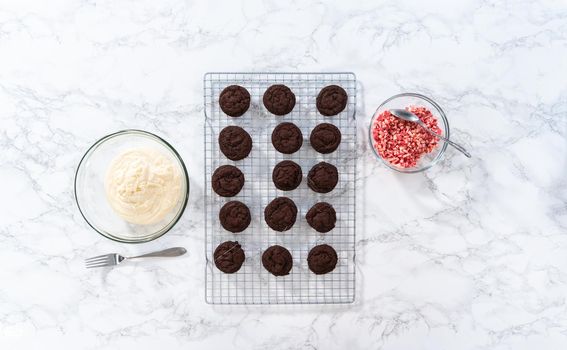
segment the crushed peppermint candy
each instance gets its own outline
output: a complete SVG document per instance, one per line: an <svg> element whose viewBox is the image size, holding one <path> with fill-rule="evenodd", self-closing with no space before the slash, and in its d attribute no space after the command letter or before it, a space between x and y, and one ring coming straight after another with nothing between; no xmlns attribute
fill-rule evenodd
<svg viewBox="0 0 567 350"><path fill-rule="evenodd" d="M439 139L430 134L417 124L407 121L399 119L386 110L379 115L375 120L372 126L372 134L374 142L374 147L381 157L394 165L405 168L415 167L422 156L433 151L439 142ZM429 110L423 107L411 106L406 109L419 117L431 130L440 135L443 133L437 124L437 120Z"/></svg>

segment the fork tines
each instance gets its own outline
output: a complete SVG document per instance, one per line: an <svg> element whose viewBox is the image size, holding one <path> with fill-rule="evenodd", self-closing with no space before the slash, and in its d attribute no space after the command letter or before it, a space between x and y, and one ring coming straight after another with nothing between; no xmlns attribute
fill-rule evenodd
<svg viewBox="0 0 567 350"><path fill-rule="evenodd" d="M116 263L115 254L104 254L106 255L102 255L89 258L85 260L86 268L92 268L108 266L116 265Z"/></svg>

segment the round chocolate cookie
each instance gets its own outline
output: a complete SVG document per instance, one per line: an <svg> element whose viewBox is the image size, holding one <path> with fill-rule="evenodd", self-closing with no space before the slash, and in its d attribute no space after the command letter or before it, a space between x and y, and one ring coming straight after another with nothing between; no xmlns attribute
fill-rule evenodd
<svg viewBox="0 0 567 350"><path fill-rule="evenodd" d="M219 100L219 105L223 112L232 117L239 117L245 113L248 109L250 105L250 100L251 100L249 92L243 87L238 85L232 85L227 87L221 92Z"/></svg>
<svg viewBox="0 0 567 350"><path fill-rule="evenodd" d="M215 192L219 195L225 197L230 197L234 196L239 193L242 188L244 184L245 180L243 173L236 167L231 165L223 165L216 169L212 176L212 187Z"/></svg>
<svg viewBox="0 0 567 350"><path fill-rule="evenodd" d="M251 221L251 216L249 208L246 205L239 201L229 201L222 207L219 213L219 219L221 224L223 228L231 232L236 233L244 231L249 225Z"/></svg>
<svg viewBox="0 0 567 350"><path fill-rule="evenodd" d="M329 232L331 230L335 227L336 219L336 214L335 210L329 203L323 202L319 202L314 205L306 214L306 219L309 225L317 231L323 233Z"/></svg>
<svg viewBox="0 0 567 350"><path fill-rule="evenodd" d="M273 131L271 137L274 148L280 152L286 154L291 154L299 150L303 143L303 136L300 129L294 124L288 122L284 122L276 126Z"/></svg>
<svg viewBox="0 0 567 350"><path fill-rule="evenodd" d="M338 173L337 168L333 165L325 162L321 162L312 167L308 174L308 186L314 191L320 193L328 193L334 189L338 182Z"/></svg>
<svg viewBox="0 0 567 350"><path fill-rule="evenodd" d="M316 274L325 274L333 271L336 266L338 259L335 249L330 246L326 244L323 244L313 247L309 253L307 258L308 262L309 269Z"/></svg>
<svg viewBox="0 0 567 350"><path fill-rule="evenodd" d="M269 227L277 231L283 232L290 229L294 224L296 220L297 214L297 208L294 202L290 199L286 197L278 197L271 201L266 207L264 211L265 220Z"/></svg>
<svg viewBox="0 0 567 350"><path fill-rule="evenodd" d="M272 179L276 187L277 188L284 191L289 191L294 189L298 187L302 180L302 171L300 166L296 163L289 160L285 160L280 162L274 167L272 175Z"/></svg>
<svg viewBox="0 0 567 350"><path fill-rule="evenodd" d="M273 245L264 251L262 255L262 263L265 269L271 273L276 276L283 276L288 275L291 269L292 269L293 261L291 254L287 249L281 246L277 245Z"/></svg>
<svg viewBox="0 0 567 350"><path fill-rule="evenodd" d="M312 147L318 152L323 154L327 154L335 151L338 147L341 141L341 132L335 125L327 123L323 123L316 126L312 131L310 135L310 142Z"/></svg>
<svg viewBox="0 0 567 350"><path fill-rule="evenodd" d="M342 87L335 85L331 85L322 89L318 95L316 101L317 108L322 115L327 116L332 116L337 114L344 110L347 104L348 96L346 92Z"/></svg>
<svg viewBox="0 0 567 350"><path fill-rule="evenodd" d="M242 249L240 244L236 241L226 241L218 246L215 250L213 255L215 264L217 268L221 271L225 273L234 273L238 271L241 267L245 259L245 255Z"/></svg>
<svg viewBox="0 0 567 350"><path fill-rule="evenodd" d="M249 154L252 148L252 139L248 133L243 128L236 126L227 126L219 133L218 142L222 153L229 159L235 161L246 158Z"/></svg>
<svg viewBox="0 0 567 350"><path fill-rule="evenodd" d="M277 84L269 87L265 92L263 96L263 103L267 110L274 114L279 116L284 115L290 113L293 109L295 105L296 101L295 96L291 89L284 85Z"/></svg>

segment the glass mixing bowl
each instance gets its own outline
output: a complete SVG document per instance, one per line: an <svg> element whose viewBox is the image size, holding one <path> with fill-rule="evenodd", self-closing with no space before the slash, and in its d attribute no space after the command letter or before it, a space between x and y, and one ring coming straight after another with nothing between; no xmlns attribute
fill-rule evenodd
<svg viewBox="0 0 567 350"><path fill-rule="evenodd" d="M113 240L126 243L139 243L151 241L161 236L170 230L179 220L185 209L189 194L189 183L187 170L183 161L175 149L163 139L149 132L138 130L124 130L105 136L89 148L79 163L75 177L75 199L82 216L92 228L102 235ZM156 224L140 225L129 223L116 214L107 200L105 190L105 178L108 168L115 157L125 151L134 148L148 148L158 151L177 165L182 178L180 198L175 207L167 214L165 218Z"/></svg>
<svg viewBox="0 0 567 350"><path fill-rule="evenodd" d="M409 106L426 107L437 119L439 128L442 130L442 134L449 139L450 133L448 120L445 114L439 105L430 98L420 94L414 93L402 93L391 97L384 101L377 109L370 121L369 134L369 139L370 145L376 157L382 161L389 168L402 173L414 173L421 172L430 168L441 160L447 148L447 144L441 139L433 151L422 156L415 167L405 168L392 164L381 156L374 146L375 142L373 138L372 131L375 119L384 111L392 109L404 109Z"/></svg>

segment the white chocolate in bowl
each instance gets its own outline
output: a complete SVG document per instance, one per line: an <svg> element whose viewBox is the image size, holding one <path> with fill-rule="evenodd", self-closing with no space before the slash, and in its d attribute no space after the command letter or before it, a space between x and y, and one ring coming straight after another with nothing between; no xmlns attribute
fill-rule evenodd
<svg viewBox="0 0 567 350"><path fill-rule="evenodd" d="M181 197L182 178L180 169L172 160L160 152L149 148L138 148L125 151L116 157L111 163L105 176L105 188L107 200L115 212L122 218L131 224L148 225L157 223L164 219L178 203Z"/></svg>

